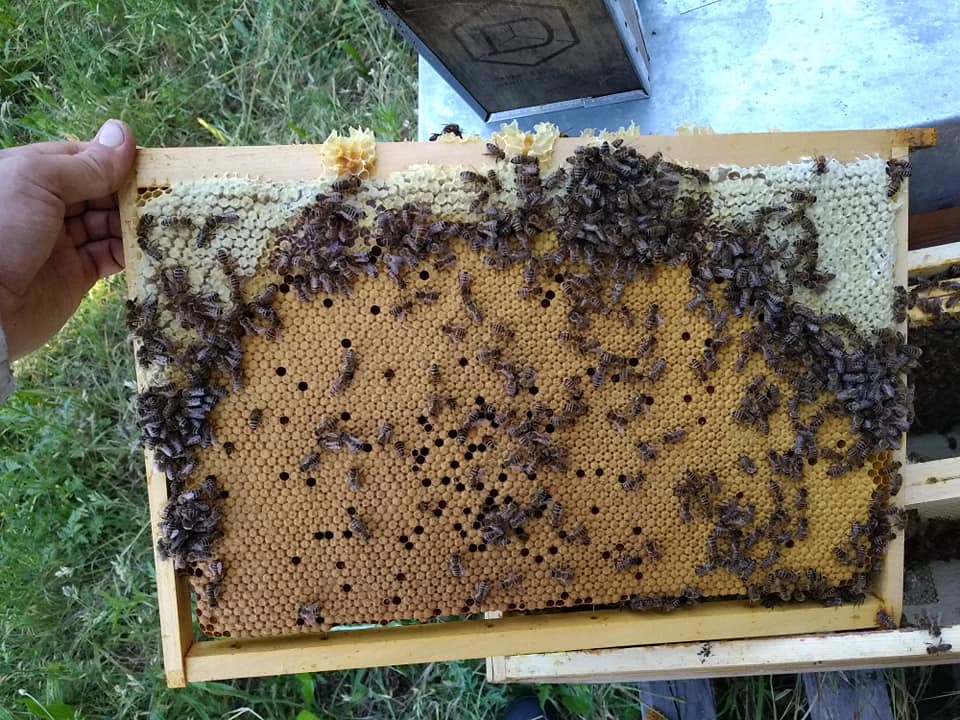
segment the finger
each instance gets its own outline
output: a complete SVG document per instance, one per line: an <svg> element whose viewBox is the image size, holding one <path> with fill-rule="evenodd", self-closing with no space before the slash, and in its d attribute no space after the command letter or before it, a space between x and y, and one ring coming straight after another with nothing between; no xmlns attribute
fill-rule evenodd
<svg viewBox="0 0 960 720"><path fill-rule="evenodd" d="M48 141L4 149L0 149L0 161L18 154L25 154L30 153L48 155L74 155L85 150L90 143L87 141Z"/></svg>
<svg viewBox="0 0 960 720"><path fill-rule="evenodd" d="M83 151L73 155L38 155L31 167L40 185L58 197L66 206L83 201L105 197L115 193L132 167L136 150L132 131L124 124L115 120L109 120L101 128L96 138Z"/></svg>
<svg viewBox="0 0 960 720"><path fill-rule="evenodd" d="M89 210L84 213L76 216L70 217L65 220L66 231L71 240L74 247L78 247L83 244L121 235L120 220L118 211L102 210Z"/></svg>
<svg viewBox="0 0 960 720"><path fill-rule="evenodd" d="M124 259L123 255L122 242L119 237L114 237L87 243L78 249L78 254L91 261L96 270L97 276L101 278L107 277L123 269Z"/></svg>
<svg viewBox="0 0 960 720"><path fill-rule="evenodd" d="M69 217L80 214L90 209L101 210L106 210L117 209L119 206L117 194L106 197L82 202L74 203L68 206L65 211L65 216Z"/></svg>

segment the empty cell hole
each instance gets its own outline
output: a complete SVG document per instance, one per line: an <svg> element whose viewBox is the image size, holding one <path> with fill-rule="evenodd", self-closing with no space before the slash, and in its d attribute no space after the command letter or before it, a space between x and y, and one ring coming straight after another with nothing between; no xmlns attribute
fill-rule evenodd
<svg viewBox="0 0 960 720"><path fill-rule="evenodd" d="M342 348L347 349L349 349L352 345L352 341L348 338L343 338L340 343Z"/></svg>
<svg viewBox="0 0 960 720"><path fill-rule="evenodd" d="M334 303L334 301L330 298L325 298L322 302L323 306L328 309L332 307Z"/></svg>
<svg viewBox="0 0 960 720"><path fill-rule="evenodd" d="M278 376L282 377L286 375L286 368L281 366L282 367L277 367L275 371L277 376Z"/></svg>
<svg viewBox="0 0 960 720"><path fill-rule="evenodd" d="M298 384L298 390L302 391L306 391L308 388L308 383L304 381L300 381Z"/></svg>

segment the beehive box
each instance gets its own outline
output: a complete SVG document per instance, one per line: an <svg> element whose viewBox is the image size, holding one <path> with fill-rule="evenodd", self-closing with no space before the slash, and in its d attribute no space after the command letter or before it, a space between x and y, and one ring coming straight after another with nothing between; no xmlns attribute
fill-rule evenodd
<svg viewBox="0 0 960 720"><path fill-rule="evenodd" d="M435 4L414 0L380 0L375 4L386 17L483 120L491 122L533 114L646 98L649 91L649 62L638 5L634 0L559 2L469 2L446 6L441 13Z"/></svg>
<svg viewBox="0 0 960 720"><path fill-rule="evenodd" d="M297 278L280 278L275 307L283 323L278 337L249 337L243 348L244 389L227 395L211 416L216 444L199 455L195 477L216 476L224 532L214 545L220 576L211 603L209 557L190 561L203 632L228 639L192 642L186 584L167 563L158 563L162 630L169 682L305 670L701 638L742 637L868 627L880 609L899 615L900 542L895 540L870 579L836 560L857 550L845 537L870 513L883 454L828 481L828 462L804 465L805 508L799 487L762 470L755 477L740 469L741 452L761 460L774 445L785 452L793 439L784 412L770 414L768 435L732 422L746 379L764 372L762 363L735 373L733 352L703 381L689 363L723 333L686 306L684 268L659 266L652 282L626 283L622 300L637 316L605 312L589 332L625 361L610 369L563 339L577 266L523 278L524 264L494 269L454 241L455 271L425 263L411 271L402 290L386 274L356 283L349 296L321 293L310 302L297 301ZM886 195L885 160L905 137L875 132L764 136L628 137L627 144L648 156L658 151L674 162L712 169L709 190L721 222L732 222L799 189L815 192L825 268L859 243L870 243L878 255L844 268L850 281L806 300L852 309L863 332L887 325L892 284L905 273L903 213ZM192 281L214 289L228 280L213 273L215 252L225 243L243 270L260 270L247 289L251 297L269 281L265 249L270 237L296 238L313 194L329 185L318 148L144 151L122 199L132 294L141 299L165 282L141 255L136 236L144 214L194 221L158 223L180 244L164 261L188 263ZM465 193L461 170L500 168L507 198L514 165L483 156L483 144L378 144L360 205L378 215L409 200L430 199L466 223L479 188ZM742 600L712 601L673 615L640 615L610 606L657 607L691 604L696 598L744 595L747 583L707 565L714 506L730 508L736 493L764 522L790 504L789 539L758 538L755 562L791 583L755 581L753 595L809 595L798 575L813 567L837 597L862 600L856 605L749 608ZM333 452L313 458L316 425L326 415L360 440L361 455ZM321 633L327 626L468 614L484 608L516 613L508 617ZM525 467L543 459L508 451L526 409L549 454L547 467ZM830 417L823 422L825 441L840 457L857 443L844 424ZM543 178L577 147L596 140L560 139L539 165ZM148 458L151 507L160 524L168 485ZM508 351L520 386L512 393L488 353L494 346ZM189 247L210 212L227 218L199 254ZM348 349L358 358L355 378L343 392L330 392ZM551 411L573 400L589 405L575 429ZM818 154L830 159L825 169L849 184L836 194L810 163ZM485 323L477 322L456 283L465 269ZM867 228L862 236L838 231L844 212ZM658 447L657 459L637 458L637 439ZM471 331L462 341L439 332L441 323ZM465 577L449 577L449 555L459 554ZM661 349L647 357L635 346L652 335ZM386 421L394 426L390 442L373 443ZM352 489L346 479L351 467L360 467L361 485ZM550 253L550 233L543 233L532 249ZM495 417L518 402L518 420ZM582 388L564 387L563 379L580 373ZM529 514L513 527L511 503ZM746 320L732 318L729 332L747 330ZM561 608L565 612L525 615L523 611ZM432 290L439 292L435 305L420 301ZM653 368L661 356L669 362L662 374ZM540 486L550 495L530 506ZM430 408L432 394L442 395L442 407ZM249 423L252 410L264 410L258 423ZM143 390L157 379L143 372ZM798 518L809 524L798 537Z"/></svg>

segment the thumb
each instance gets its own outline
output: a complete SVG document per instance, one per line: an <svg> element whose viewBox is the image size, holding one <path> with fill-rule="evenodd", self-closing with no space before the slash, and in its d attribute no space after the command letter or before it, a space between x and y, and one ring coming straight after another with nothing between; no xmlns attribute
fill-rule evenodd
<svg viewBox="0 0 960 720"><path fill-rule="evenodd" d="M40 179L46 189L60 198L65 205L107 197L116 192L132 168L136 151L135 139L132 130L122 121L110 119L103 124L92 142L88 143L82 151L72 155L44 155L36 158Z"/></svg>

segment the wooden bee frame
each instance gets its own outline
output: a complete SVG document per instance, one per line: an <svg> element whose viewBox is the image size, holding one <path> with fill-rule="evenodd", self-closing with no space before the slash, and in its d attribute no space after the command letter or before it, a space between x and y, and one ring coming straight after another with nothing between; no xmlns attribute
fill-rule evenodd
<svg viewBox="0 0 960 720"><path fill-rule="evenodd" d="M858 645L808 633L873 627L878 609L899 617L901 605L903 550L902 535L890 545L883 574L864 604L827 608L810 604L755 610L738 601L710 602L676 614L658 615L612 610L486 618L455 622L339 630L321 635L300 635L277 638L198 640L194 636L190 594L186 579L175 574L172 563L157 561L158 607L167 685L179 687L197 681L484 657L489 657L490 678L501 681L520 678L513 668L517 655L604 648L628 648L617 652L648 654L653 660L635 661L677 677L700 668L694 650L687 654L676 645L657 645L664 642L728 641L731 654L746 647L755 662L731 667L735 673L764 670L761 659L776 657L772 648L778 648L785 666L799 644L826 642L852 664ZM670 159L705 167L724 163L775 164L823 154L846 162L869 153L889 157L904 157L911 148L935 144L934 130L917 130L660 137L646 135L629 141L645 154L660 151ZM321 174L320 156L313 146L140 150L135 170L119 194L129 278L137 275L136 208L138 189L212 176L239 175L277 181L314 179ZM379 143L377 173L382 176L417 162L477 164L478 152L475 144ZM167 499L166 479L155 471L148 452L147 479L152 533L156 544L158 522ZM899 209L896 224L901 251L896 268L897 283L906 282L907 210ZM563 158L582 142L578 137L558 140L555 156ZM931 473L910 474L904 491L910 505L919 494L916 479ZM937 491L960 499L959 479L938 484ZM862 637L901 637L896 633L869 633ZM710 663L711 674L718 674L715 663ZM670 665L659 656L675 658Z"/></svg>

